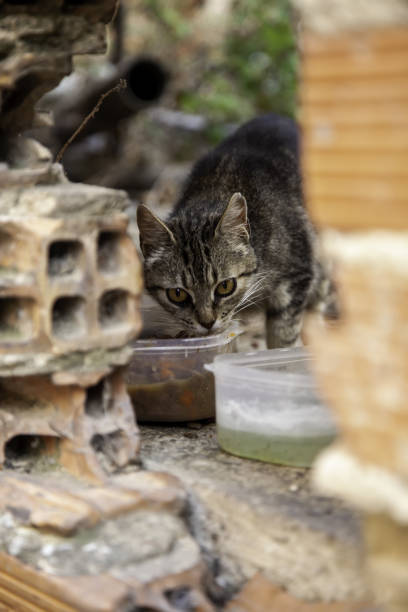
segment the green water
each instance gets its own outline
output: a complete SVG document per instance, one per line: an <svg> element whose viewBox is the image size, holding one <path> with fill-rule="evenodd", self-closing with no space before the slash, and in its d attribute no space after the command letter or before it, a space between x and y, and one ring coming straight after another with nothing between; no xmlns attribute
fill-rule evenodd
<svg viewBox="0 0 408 612"><path fill-rule="evenodd" d="M326 435L302 437L270 436L248 432L237 431L218 426L217 429L217 435L220 446L229 453L244 457L272 463L301 467L309 467L318 453L334 439L334 435Z"/></svg>

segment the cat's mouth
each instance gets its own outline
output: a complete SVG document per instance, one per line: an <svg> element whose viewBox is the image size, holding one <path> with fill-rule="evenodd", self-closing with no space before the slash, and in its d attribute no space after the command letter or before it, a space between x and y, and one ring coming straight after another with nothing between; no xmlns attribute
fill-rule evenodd
<svg viewBox="0 0 408 612"><path fill-rule="evenodd" d="M196 336L200 336L204 337L218 334L228 328L228 323L224 323L217 320L210 329L205 327L198 323L195 328Z"/></svg>

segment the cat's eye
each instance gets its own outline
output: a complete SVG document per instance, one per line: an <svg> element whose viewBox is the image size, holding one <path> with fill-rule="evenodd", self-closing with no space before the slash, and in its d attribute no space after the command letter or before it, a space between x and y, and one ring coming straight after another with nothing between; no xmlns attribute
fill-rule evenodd
<svg viewBox="0 0 408 612"><path fill-rule="evenodd" d="M215 295L221 297L225 297L230 295L235 291L236 287L236 282L235 278L232 278L225 280L218 284L215 290Z"/></svg>
<svg viewBox="0 0 408 612"><path fill-rule="evenodd" d="M180 305L184 304L188 301L190 297L189 295L184 289L180 288L172 288L166 290L166 293L169 300L174 303Z"/></svg>

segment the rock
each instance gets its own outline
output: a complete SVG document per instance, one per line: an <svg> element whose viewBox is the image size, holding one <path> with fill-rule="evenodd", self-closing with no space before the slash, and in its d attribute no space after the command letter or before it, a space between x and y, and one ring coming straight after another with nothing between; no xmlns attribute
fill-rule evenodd
<svg viewBox="0 0 408 612"><path fill-rule="evenodd" d="M186 496L184 488L176 478L159 472L133 472L114 476L103 487L91 487L67 475L48 473L47 477L21 476L5 472L0 478L0 565L1 600L15 610L15 601L22 602L28 607L33 604L51 612L72 606L79 611L124 612L145 607L154 612L173 612L184 609L193 609L197 612L212 612L214 608L202 591L205 569L198 545L191 536L184 519Z"/></svg>
<svg viewBox="0 0 408 612"><path fill-rule="evenodd" d="M292 596L285 591L274 585L261 574L256 574L244 587L240 593L229 602L225 609L225 612L375 612L374 608L367 609L368 604L364 603L349 602L329 603L308 603L300 600Z"/></svg>
<svg viewBox="0 0 408 612"><path fill-rule="evenodd" d="M101 217L114 214L116 224L127 221L124 215L120 215L128 205L127 194L123 191L110 189L98 186L73 183L54 184L31 186L22 191L17 188L12 188L13 183L21 179L20 173L25 171L10 170L9 178L4 172L1 176L3 186L6 187L7 178L10 189L5 191L0 202L0 214L5 215L13 215L13 217L23 217L29 214L36 217L55 218L67 218L73 221L72 214L80 214L86 217ZM16 180L13 178L16 172Z"/></svg>
<svg viewBox="0 0 408 612"><path fill-rule="evenodd" d="M88 11L88 7L69 8L69 15L64 11L61 0L45 7L30 7L32 14L18 13L13 5L2 4L0 8L0 44L3 48L2 59L0 63L0 88L6 88L13 93L7 95L7 103L3 104L0 122L0 127L3 132L16 134L31 127L34 116L34 105L43 94L57 85L61 78L71 71L71 57L73 53L88 53L105 52L105 27L101 20L107 20L113 15L114 0L106 0L103 9L101 0L91 8L92 17L83 18ZM41 54L36 50L41 46Z"/></svg>

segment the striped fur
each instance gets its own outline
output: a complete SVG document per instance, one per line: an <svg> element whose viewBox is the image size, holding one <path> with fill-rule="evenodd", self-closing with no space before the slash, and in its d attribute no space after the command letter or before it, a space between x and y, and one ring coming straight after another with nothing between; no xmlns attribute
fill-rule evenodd
<svg viewBox="0 0 408 612"><path fill-rule="evenodd" d="M137 209L143 255L146 287L152 295L172 316L172 332L195 336L216 332L227 327L242 309L257 303L265 307L267 314L267 334L269 347L288 346L297 343L305 310L316 307L333 293L316 249L316 236L303 206L300 176L297 159L298 140L296 126L291 120L269 115L250 121L196 163L184 187L183 193L165 224L144 207ZM174 304L168 298L166 289L183 288L190 297L186 303ZM230 295L221 298L216 292L217 285L228 279L236 279L236 290Z"/></svg>

